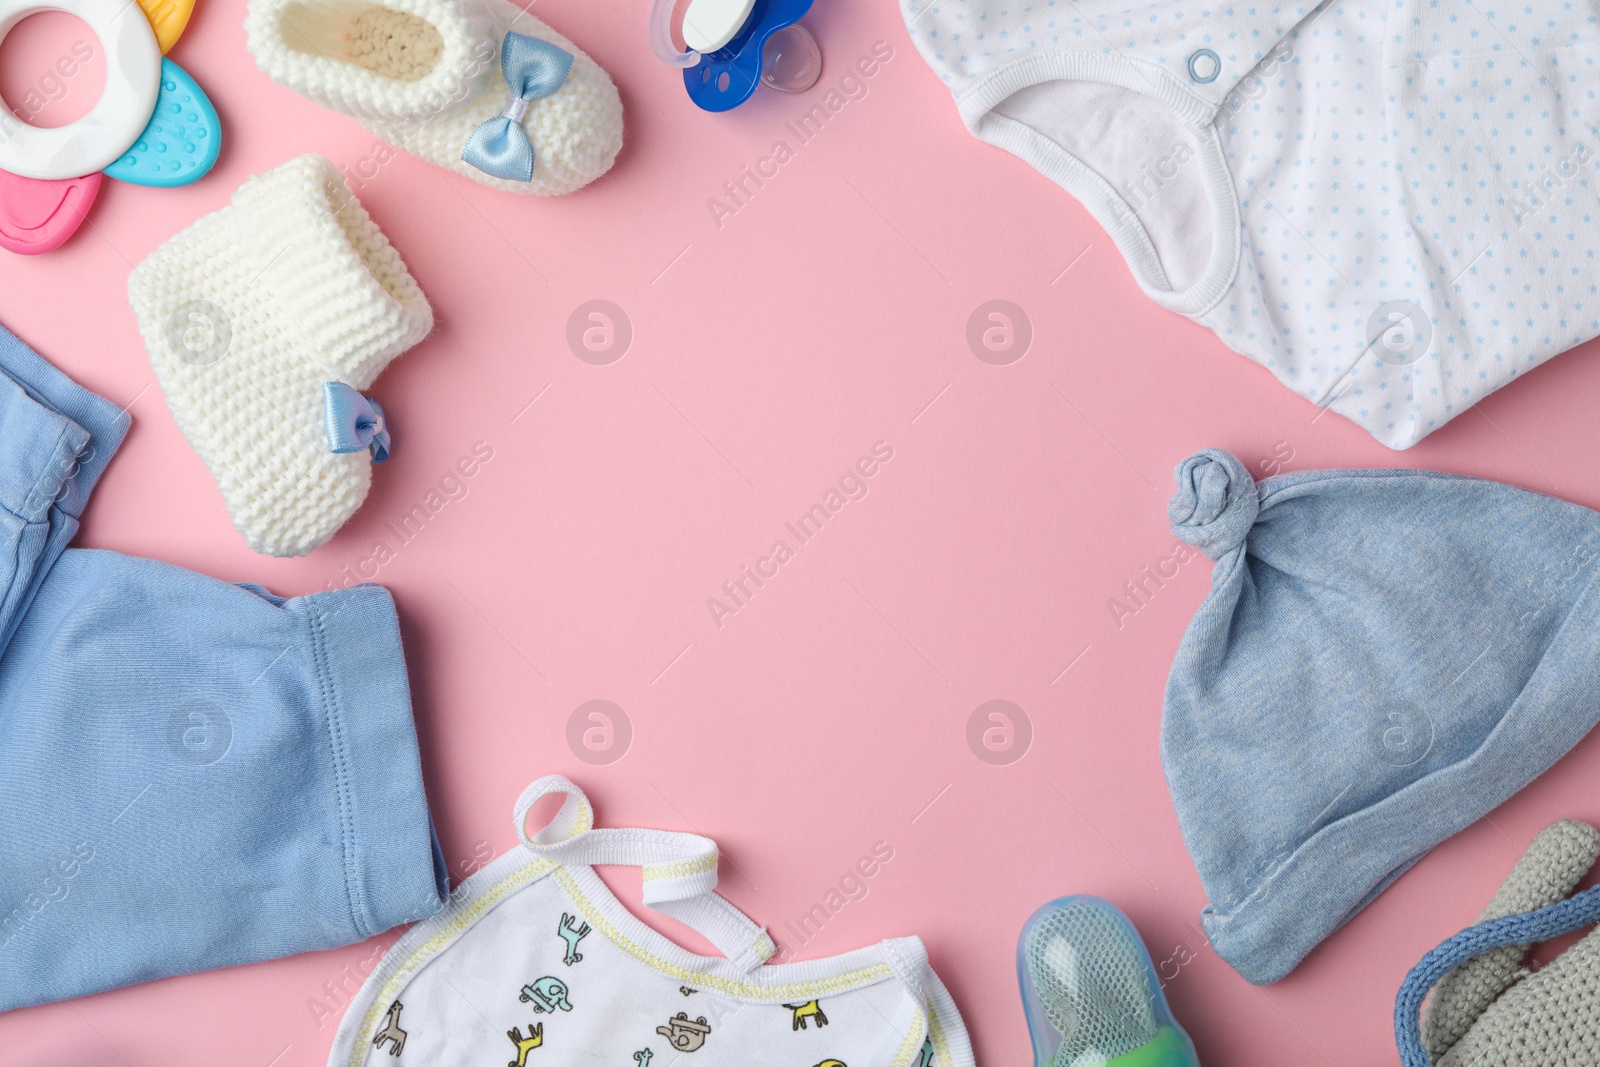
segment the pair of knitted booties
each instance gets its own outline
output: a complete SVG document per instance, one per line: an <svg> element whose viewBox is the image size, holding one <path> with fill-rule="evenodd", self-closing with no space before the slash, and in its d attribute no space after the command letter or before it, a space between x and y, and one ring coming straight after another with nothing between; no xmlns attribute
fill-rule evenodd
<svg viewBox="0 0 1600 1067"><path fill-rule="evenodd" d="M265 74L314 102L347 115L396 148L492 187L529 195L561 195L581 188L609 170L622 145L622 104L611 77L570 41L508 0L250 0L245 23L249 49Z"/></svg>
<svg viewBox="0 0 1600 1067"><path fill-rule="evenodd" d="M391 435L380 403L363 394L388 363L428 334L433 322L428 302L400 258L327 159L306 155L246 182L228 206L194 223L149 256L130 276L129 294L147 350L177 424L217 480L234 525L256 551L276 556L300 556L328 540L363 502L371 483L371 465L388 457ZM609 170L622 145L622 106L611 78L571 42L507 0L250 0L246 22L249 49L267 75L315 102L348 115L396 147L492 187L525 195L560 195L577 190Z"/></svg>

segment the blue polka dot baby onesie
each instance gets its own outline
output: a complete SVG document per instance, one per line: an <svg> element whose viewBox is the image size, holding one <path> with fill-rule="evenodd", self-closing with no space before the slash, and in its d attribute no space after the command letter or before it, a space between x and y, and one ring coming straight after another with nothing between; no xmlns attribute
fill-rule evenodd
<svg viewBox="0 0 1600 1067"><path fill-rule="evenodd" d="M1080 200L1113 237L1142 288L1160 304L1204 324L1308 400L1351 418L1391 448L1407 448L1514 377L1600 333L1600 197L1600 29L1595 1L1330 0L1326 3L1209 4L1203 0L901 0L916 47L954 92L961 116L974 135L1018 155Z"/></svg>

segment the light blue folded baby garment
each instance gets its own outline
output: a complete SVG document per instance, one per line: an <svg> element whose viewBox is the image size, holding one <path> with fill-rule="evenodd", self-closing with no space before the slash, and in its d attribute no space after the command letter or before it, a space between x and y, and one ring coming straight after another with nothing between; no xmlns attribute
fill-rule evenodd
<svg viewBox="0 0 1600 1067"><path fill-rule="evenodd" d="M289 599L114 552L63 548L75 533L83 506L129 427L126 412L81 388L0 328L0 1011L71 997L140 981L344 945L439 910L448 880L425 800L396 610L386 590L372 584Z"/></svg>

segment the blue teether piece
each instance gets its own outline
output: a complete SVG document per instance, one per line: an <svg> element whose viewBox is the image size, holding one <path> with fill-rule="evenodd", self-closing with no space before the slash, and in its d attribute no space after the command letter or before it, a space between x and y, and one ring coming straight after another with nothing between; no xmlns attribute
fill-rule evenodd
<svg viewBox="0 0 1600 1067"><path fill-rule="evenodd" d="M154 113L140 137L118 160L104 169L106 175L124 182L150 187L169 188L191 184L209 172L217 160L221 145L221 124L215 109L199 85L173 61L163 57L161 65L161 86Z"/></svg>
<svg viewBox="0 0 1600 1067"><path fill-rule="evenodd" d="M760 82L766 41L777 31L798 22L810 10L813 0L756 0L746 23L726 45L714 52L702 54L698 63L683 70L685 85L691 100L702 109L713 112L728 111L747 100Z"/></svg>

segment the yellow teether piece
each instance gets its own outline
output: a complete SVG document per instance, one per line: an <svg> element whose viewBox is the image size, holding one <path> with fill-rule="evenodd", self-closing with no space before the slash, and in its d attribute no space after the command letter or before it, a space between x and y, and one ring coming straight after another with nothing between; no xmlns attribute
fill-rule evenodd
<svg viewBox="0 0 1600 1067"><path fill-rule="evenodd" d="M177 41L184 31L193 11L195 0L138 0L138 1L153 29L161 52L165 55Z"/></svg>

